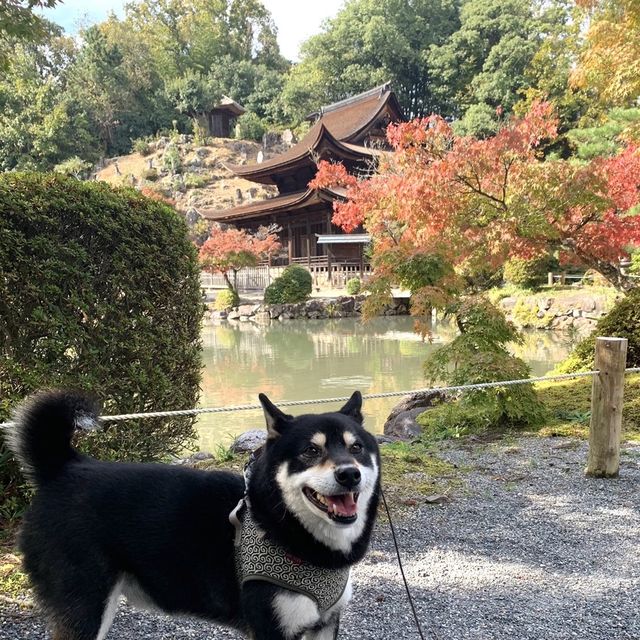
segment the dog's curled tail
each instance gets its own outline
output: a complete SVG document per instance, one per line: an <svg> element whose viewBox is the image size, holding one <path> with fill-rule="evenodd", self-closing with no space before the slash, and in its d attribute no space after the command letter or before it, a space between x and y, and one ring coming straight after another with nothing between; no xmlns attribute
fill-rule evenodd
<svg viewBox="0 0 640 640"><path fill-rule="evenodd" d="M9 446L23 467L25 473L33 483L39 486L55 478L67 463L79 456L71 445L71 439L76 428L91 429L98 426L97 413L97 402L85 395L77 392L63 391L41 391L31 396L20 405L14 413L8 439Z"/></svg>

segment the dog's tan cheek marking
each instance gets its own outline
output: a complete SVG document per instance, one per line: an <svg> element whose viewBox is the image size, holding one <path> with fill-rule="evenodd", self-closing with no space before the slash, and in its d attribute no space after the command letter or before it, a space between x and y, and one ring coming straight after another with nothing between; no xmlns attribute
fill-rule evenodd
<svg viewBox="0 0 640 640"><path fill-rule="evenodd" d="M356 442L356 438L354 434L353 433L349 431L345 431L343 434L343 439L347 447L351 447Z"/></svg>
<svg viewBox="0 0 640 640"><path fill-rule="evenodd" d="M324 448L326 444L326 435L320 432L316 432L312 437L311 439L311 443L321 448Z"/></svg>

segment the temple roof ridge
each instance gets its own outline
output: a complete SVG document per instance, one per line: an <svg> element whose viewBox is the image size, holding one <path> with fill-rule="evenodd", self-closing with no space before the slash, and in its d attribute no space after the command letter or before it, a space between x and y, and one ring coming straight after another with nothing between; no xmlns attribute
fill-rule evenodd
<svg viewBox="0 0 640 640"><path fill-rule="evenodd" d="M350 96L339 101L320 107L319 111L309 114L305 119L310 120L320 118L327 113L335 111L375 96L381 97L386 92L391 90L391 82L387 81L381 85L355 95Z"/></svg>

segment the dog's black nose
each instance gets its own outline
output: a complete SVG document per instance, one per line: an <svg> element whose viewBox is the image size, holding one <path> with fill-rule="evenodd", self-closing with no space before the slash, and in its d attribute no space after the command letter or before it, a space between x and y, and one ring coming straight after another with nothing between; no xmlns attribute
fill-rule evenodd
<svg viewBox="0 0 640 640"><path fill-rule="evenodd" d="M360 470L355 466L342 466L337 468L334 473L335 478L338 483L348 488L354 488L360 483L361 477Z"/></svg>

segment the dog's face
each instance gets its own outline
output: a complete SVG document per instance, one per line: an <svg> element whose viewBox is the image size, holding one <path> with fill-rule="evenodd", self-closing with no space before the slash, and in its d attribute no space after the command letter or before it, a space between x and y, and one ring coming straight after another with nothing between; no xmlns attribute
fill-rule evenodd
<svg viewBox="0 0 640 640"><path fill-rule="evenodd" d="M361 535L370 516L368 507L379 482L379 453L376 439L362 427L361 396L357 391L339 412L314 415L305 415L294 418L281 412L263 395L259 396L265 412L269 437L266 452L286 509L318 540L333 549L348 553L352 545Z"/></svg>

